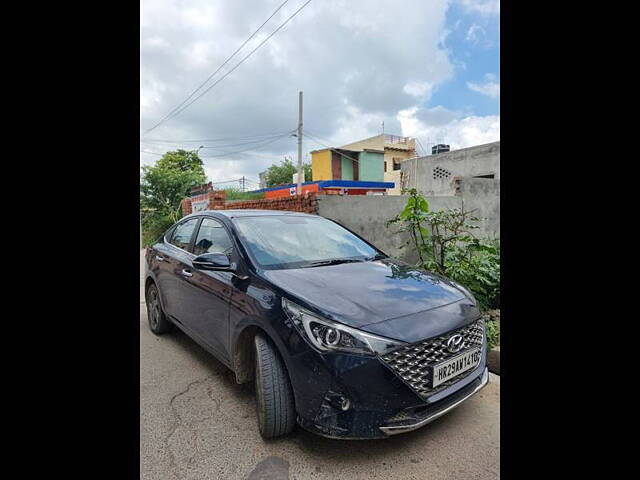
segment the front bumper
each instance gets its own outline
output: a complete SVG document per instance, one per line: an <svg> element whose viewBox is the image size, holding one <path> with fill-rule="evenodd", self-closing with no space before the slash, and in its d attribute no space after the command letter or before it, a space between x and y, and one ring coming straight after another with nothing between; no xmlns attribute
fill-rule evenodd
<svg viewBox="0 0 640 480"><path fill-rule="evenodd" d="M392 425L379 427L381 431L387 435L393 435L408 432L420 428L447 413L468 399L487 385L489 381L489 372L486 366L478 384L477 380L470 386L447 398L441 401L440 405L436 406L429 410L423 418L399 425Z"/></svg>
<svg viewBox="0 0 640 480"><path fill-rule="evenodd" d="M488 370L486 364L486 346L485 342L481 360L478 366L453 384L425 399L419 395L385 365L379 358L340 354L322 354L311 350L295 355L296 373L292 378L298 413L298 423L302 428L326 437L345 439L366 439L383 438L417 429L444 415L482 389L488 382ZM348 408L341 408L344 404L343 399L348 399Z"/></svg>

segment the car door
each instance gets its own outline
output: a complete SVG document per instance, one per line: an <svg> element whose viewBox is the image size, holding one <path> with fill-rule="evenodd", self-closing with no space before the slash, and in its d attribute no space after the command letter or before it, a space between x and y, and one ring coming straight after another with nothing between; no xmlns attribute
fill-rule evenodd
<svg viewBox="0 0 640 480"><path fill-rule="evenodd" d="M233 273L224 271L196 270L191 263L187 273L183 278L182 288L184 307L184 318L183 322L220 356L224 360L228 361L230 357L228 343L230 298L233 287ZM233 260L235 254L232 240L224 225L219 221L211 217L204 217L197 232L192 249L192 259L205 253L225 253Z"/></svg>
<svg viewBox="0 0 640 480"><path fill-rule="evenodd" d="M182 322L184 315L184 304L182 296L183 270L189 268L191 255L188 251L200 217L192 217L178 224L173 228L169 238L165 239L161 247L156 248L156 261L158 265L156 277L163 303L164 312Z"/></svg>

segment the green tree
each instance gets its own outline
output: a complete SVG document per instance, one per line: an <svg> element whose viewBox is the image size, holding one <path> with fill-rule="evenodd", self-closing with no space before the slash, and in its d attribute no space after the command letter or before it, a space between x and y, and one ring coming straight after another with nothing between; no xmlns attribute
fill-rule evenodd
<svg viewBox="0 0 640 480"><path fill-rule="evenodd" d="M272 187L283 184L288 184L292 183L293 174L297 173L297 165L294 165L292 161L286 158L278 165L276 164L270 166L267 171L265 176L266 186L268 187ZM312 178L312 173L311 164L303 164L305 180L309 182Z"/></svg>
<svg viewBox="0 0 640 480"><path fill-rule="evenodd" d="M143 166L140 187L140 204L142 216L143 242L147 245L155 239L172 224L179 220L182 216L181 207L182 200L189 195L191 188L206 181L202 161L195 152L179 150L168 152L152 166Z"/></svg>
<svg viewBox="0 0 640 480"><path fill-rule="evenodd" d="M157 161L156 166L163 168L185 172L193 172L201 175L205 179L205 174L203 166L203 162L195 151L191 151L180 149L166 153Z"/></svg>

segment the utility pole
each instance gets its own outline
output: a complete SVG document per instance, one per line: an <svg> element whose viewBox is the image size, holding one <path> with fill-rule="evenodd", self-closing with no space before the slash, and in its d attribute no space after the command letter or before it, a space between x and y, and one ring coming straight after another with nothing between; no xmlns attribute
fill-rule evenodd
<svg viewBox="0 0 640 480"><path fill-rule="evenodd" d="M244 174L241 180L242 190L243 193L245 190L245 177Z"/></svg>
<svg viewBox="0 0 640 480"><path fill-rule="evenodd" d="M302 163L302 148L303 126L303 93L301 90L299 93L299 119L297 135L298 147L298 170L297 187L296 191L297 195L302 195L302 174L303 170Z"/></svg>

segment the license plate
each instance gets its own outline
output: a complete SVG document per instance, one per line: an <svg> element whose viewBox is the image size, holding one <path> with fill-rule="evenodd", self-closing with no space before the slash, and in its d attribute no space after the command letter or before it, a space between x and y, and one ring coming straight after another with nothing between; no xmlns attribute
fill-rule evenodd
<svg viewBox="0 0 640 480"><path fill-rule="evenodd" d="M472 369L479 364L481 357L481 348L475 348L444 362L434 366L432 371L433 375L432 387L435 387L444 382L464 372Z"/></svg>

